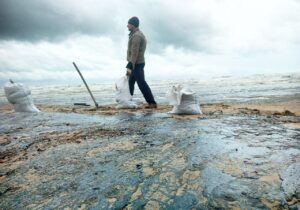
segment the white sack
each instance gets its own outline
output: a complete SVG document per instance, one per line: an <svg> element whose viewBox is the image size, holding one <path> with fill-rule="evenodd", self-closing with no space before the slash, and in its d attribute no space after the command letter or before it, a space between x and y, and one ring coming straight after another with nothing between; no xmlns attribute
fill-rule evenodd
<svg viewBox="0 0 300 210"><path fill-rule="evenodd" d="M15 112L40 112L35 106L31 97L31 92L29 88L27 86L20 83L13 83L9 82L5 84L4 89L7 99L14 107Z"/></svg>
<svg viewBox="0 0 300 210"><path fill-rule="evenodd" d="M188 88L185 88L180 85L176 85L178 86L173 86L171 90L167 93L167 98L169 102L170 105L173 105L173 110L169 113L176 114L202 114L198 97L196 93L192 90Z"/></svg>
<svg viewBox="0 0 300 210"><path fill-rule="evenodd" d="M115 83L116 89L116 100L118 104L117 104L116 108L118 109L133 108L137 108L137 104L132 101L132 97L129 90L129 85L128 78L129 77L125 76L117 80L116 85Z"/></svg>

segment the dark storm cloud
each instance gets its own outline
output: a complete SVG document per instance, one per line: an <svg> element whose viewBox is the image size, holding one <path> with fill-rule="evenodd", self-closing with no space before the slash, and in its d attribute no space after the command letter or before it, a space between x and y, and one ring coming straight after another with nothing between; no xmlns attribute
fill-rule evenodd
<svg viewBox="0 0 300 210"><path fill-rule="evenodd" d="M129 1L125 3L118 1L102 2L104 1L88 1L85 3L81 3L65 0L59 2L50 0L28 0L24 1L16 0L0 0L0 39L5 40L14 40L36 42L34 41L46 40L53 41L65 39L68 35L75 34L102 35L110 37L116 41L123 39L124 32L128 18L133 15L139 16L142 21L141 26L150 42L149 49L153 52L159 52L167 46L171 45L175 47L201 51L208 50L207 44L205 41L212 33L209 21L199 18L193 14L184 13L178 14L178 8L175 9L166 4L157 1L154 7L149 8L148 4L135 1ZM135 14L130 13L135 10Z"/></svg>
<svg viewBox="0 0 300 210"><path fill-rule="evenodd" d="M36 41L46 39L50 40L64 38L64 37L73 33L94 34L104 34L113 32L114 28L112 27L107 27L105 21L107 20L103 17L101 17L101 13L95 18L90 18L92 17L82 15L81 11L77 11L72 7L68 8L67 5L63 5L63 2L56 6L49 1L29 0L24 1L16 0L0 0L0 39L12 39L24 41Z"/></svg>
<svg viewBox="0 0 300 210"><path fill-rule="evenodd" d="M167 46L171 45L177 48L181 48L186 49L200 51L210 51L209 47L207 42L208 38L213 36L213 30L209 22L197 19L187 19L179 17L173 17L172 14L166 14L165 16L160 18L153 16L154 17L149 16L146 24L149 24L149 34L153 40L153 45L154 50L158 51L163 48Z"/></svg>
<svg viewBox="0 0 300 210"><path fill-rule="evenodd" d="M148 1L153 3L149 4L141 3L135 7L139 9L131 9L134 11L140 11L136 14L141 18L141 27L146 33L146 35L149 39L149 46L151 51L158 53L167 46L172 46L176 48L180 48L195 51L204 51L209 52L210 50L209 42L207 40L211 38L215 35L216 31L213 29L210 17L204 12L204 9L198 7L202 3L193 8L193 4L186 3L185 1L174 1L167 0L163 1Z"/></svg>

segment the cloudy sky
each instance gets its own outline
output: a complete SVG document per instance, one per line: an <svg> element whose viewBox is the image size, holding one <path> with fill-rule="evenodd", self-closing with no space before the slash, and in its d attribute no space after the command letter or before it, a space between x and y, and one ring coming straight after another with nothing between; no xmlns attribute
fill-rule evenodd
<svg viewBox="0 0 300 210"><path fill-rule="evenodd" d="M67 0L0 0L0 82L2 83L10 78L19 81L31 83L64 83L80 81L79 77L72 64L74 60L88 81L95 82L111 81L125 74L126 56L126 50L128 38L127 21L131 16L138 16L140 20L140 28L146 36L148 43L146 54L146 76L149 80L184 79L200 79L228 75L235 75L239 76L266 73L279 73L300 72L300 0L155 0L87 0L83 1Z"/></svg>

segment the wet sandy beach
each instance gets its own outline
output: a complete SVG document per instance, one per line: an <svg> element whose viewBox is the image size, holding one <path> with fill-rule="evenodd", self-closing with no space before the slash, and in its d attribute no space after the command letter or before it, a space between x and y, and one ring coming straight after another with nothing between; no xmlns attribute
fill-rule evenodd
<svg viewBox="0 0 300 210"><path fill-rule="evenodd" d="M158 109L148 110L141 107L137 109L118 110L112 105L98 108L51 105L41 105L37 106L42 112L38 114L14 113L9 105L0 107L1 126L0 149L0 209L297 209L300 205L300 106L299 95L273 97L272 100L254 101L247 103L220 103L200 104L204 115L173 115L166 113L173 108L167 105L159 105Z"/></svg>

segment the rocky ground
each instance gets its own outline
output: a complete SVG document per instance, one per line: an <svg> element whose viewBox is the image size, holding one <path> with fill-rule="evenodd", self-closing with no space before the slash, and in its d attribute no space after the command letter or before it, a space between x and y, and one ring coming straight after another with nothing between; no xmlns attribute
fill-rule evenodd
<svg viewBox="0 0 300 210"><path fill-rule="evenodd" d="M59 106L37 106L42 112L37 114L21 113L14 113L8 105L0 108L1 123L0 128L0 209L211 209L300 209L300 106L298 97L287 99L279 96L278 100L247 104L202 104L203 115L172 115L167 113L172 108L163 104L154 110L147 110L142 107L134 110L117 110L112 106L101 107L97 109L85 107Z"/></svg>

